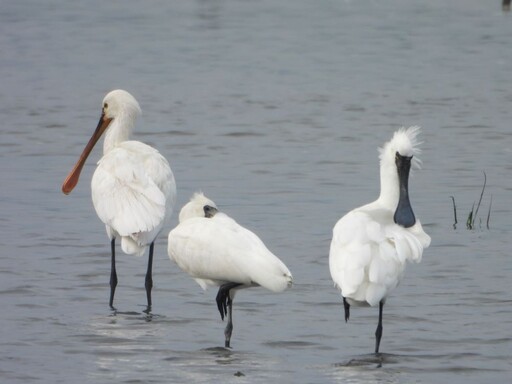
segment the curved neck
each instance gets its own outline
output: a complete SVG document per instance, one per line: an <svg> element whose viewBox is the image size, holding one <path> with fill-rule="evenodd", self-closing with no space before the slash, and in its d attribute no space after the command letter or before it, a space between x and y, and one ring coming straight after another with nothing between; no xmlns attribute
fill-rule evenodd
<svg viewBox="0 0 512 384"><path fill-rule="evenodd" d="M130 139L134 126L135 121L135 117L128 114L121 114L113 119L110 125L105 134L104 144L103 149L103 153L105 154L121 143Z"/></svg>

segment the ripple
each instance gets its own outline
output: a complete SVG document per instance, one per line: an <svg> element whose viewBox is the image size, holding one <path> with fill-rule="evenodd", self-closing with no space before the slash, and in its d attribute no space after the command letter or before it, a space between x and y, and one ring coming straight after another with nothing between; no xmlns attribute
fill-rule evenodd
<svg viewBox="0 0 512 384"><path fill-rule="evenodd" d="M273 341L262 343L265 345L274 348L300 349L303 349L317 347L319 346L319 344L311 342L301 341L290 340L288 341Z"/></svg>
<svg viewBox="0 0 512 384"><path fill-rule="evenodd" d="M233 131L235 132L231 132L223 134L220 136L235 138L255 137L262 137L266 135L260 132L251 132L237 131Z"/></svg>

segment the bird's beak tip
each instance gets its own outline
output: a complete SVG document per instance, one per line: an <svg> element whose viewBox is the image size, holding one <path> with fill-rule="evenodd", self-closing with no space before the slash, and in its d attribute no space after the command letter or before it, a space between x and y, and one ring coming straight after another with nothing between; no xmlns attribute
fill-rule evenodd
<svg viewBox="0 0 512 384"><path fill-rule="evenodd" d="M67 183L67 179L63 184L61 190L63 194L68 195L71 193L75 186L76 185L69 185L69 183Z"/></svg>

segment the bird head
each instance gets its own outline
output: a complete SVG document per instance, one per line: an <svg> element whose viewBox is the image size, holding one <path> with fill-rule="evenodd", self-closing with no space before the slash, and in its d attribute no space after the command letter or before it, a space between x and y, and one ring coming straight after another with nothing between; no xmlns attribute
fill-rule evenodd
<svg viewBox="0 0 512 384"><path fill-rule="evenodd" d="M418 141L417 137L421 130L420 126L413 126L408 128L402 128L395 132L391 140L384 144L383 147L379 148L381 164L384 165L396 165L396 161L397 157L410 158L412 168L417 169L421 168L421 160L417 157L421 152L419 145L422 143Z"/></svg>
<svg viewBox="0 0 512 384"><path fill-rule="evenodd" d="M193 218L202 217L211 218L219 211L215 203L204 195L202 192L196 192L192 197L188 203L181 209L179 216L179 221L180 223L188 219Z"/></svg>
<svg viewBox="0 0 512 384"><path fill-rule="evenodd" d="M141 114L141 109L138 102L131 94L126 91L118 89L119 90L114 90L108 93L103 100L102 109L102 117L106 120L111 120L123 116L128 117L133 120Z"/></svg>
<svg viewBox="0 0 512 384"><path fill-rule="evenodd" d="M115 120L119 123L124 122L125 136L129 135L132 126L135 119L141 112L139 104L131 94L123 90L115 90L108 93L103 100L102 111L98 124L94 132L74 167L66 178L62 186L62 190L64 194L68 194L74 189L77 184L83 167L87 158L91 152L94 146L106 130L110 127L111 123Z"/></svg>

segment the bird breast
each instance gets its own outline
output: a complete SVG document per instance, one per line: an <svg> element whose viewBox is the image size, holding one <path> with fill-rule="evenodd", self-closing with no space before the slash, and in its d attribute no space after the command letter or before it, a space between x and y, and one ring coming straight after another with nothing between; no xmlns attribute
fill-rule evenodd
<svg viewBox="0 0 512 384"><path fill-rule="evenodd" d="M373 306L388 295L391 290L397 286L403 276L406 261L420 262L424 248L429 245L430 239L423 231L419 221L411 228L404 228L390 220L392 213L381 210L356 210L350 212L338 221L333 231L329 262L332 277L335 283L341 290L343 296L357 301L366 302Z"/></svg>

